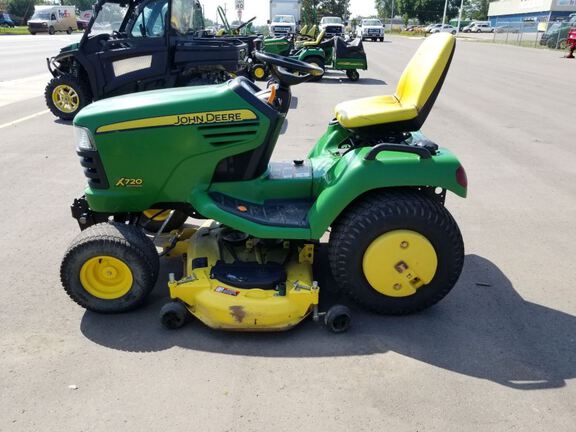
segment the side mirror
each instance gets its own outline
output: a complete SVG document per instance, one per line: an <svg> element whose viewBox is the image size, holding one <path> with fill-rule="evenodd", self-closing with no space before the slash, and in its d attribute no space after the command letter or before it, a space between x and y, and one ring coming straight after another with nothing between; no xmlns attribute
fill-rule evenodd
<svg viewBox="0 0 576 432"><path fill-rule="evenodd" d="M271 20L267 20L267 24L270 25L271 24Z"/></svg>

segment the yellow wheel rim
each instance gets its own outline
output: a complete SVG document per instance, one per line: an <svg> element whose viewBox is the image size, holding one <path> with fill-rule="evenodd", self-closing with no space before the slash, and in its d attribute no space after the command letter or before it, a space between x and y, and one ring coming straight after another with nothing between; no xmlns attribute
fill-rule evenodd
<svg viewBox="0 0 576 432"><path fill-rule="evenodd" d="M254 75L257 79L261 79L265 76L265 72L264 68L260 67L258 67L254 69Z"/></svg>
<svg viewBox="0 0 576 432"><path fill-rule="evenodd" d="M382 235L374 240L367 249L363 258L363 269L366 279L375 290L384 295L394 297L406 297L415 294L418 289L431 282L437 270L438 262L436 251L427 238L416 232L408 230L394 230Z"/></svg>
<svg viewBox="0 0 576 432"><path fill-rule="evenodd" d="M66 113L70 113L75 112L78 108L80 104L80 99L78 94L71 86L62 84L55 87L52 93L52 100L55 106L61 111Z"/></svg>
<svg viewBox="0 0 576 432"><path fill-rule="evenodd" d="M101 299L110 300L121 298L129 292L133 283L133 278L131 270L126 263L116 258L109 256L97 256L86 261L83 265L80 271L80 280L82 285L87 292L93 296Z"/></svg>
<svg viewBox="0 0 576 432"><path fill-rule="evenodd" d="M145 216L149 219L156 221L165 221L169 216L171 211L170 210L162 211L159 209L148 209L143 212L144 216Z"/></svg>

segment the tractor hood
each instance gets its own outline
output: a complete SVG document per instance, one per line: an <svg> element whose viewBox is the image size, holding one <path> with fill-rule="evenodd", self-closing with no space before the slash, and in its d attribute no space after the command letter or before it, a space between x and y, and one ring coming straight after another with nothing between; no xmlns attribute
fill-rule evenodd
<svg viewBox="0 0 576 432"><path fill-rule="evenodd" d="M80 43L73 43L75 44L71 44L60 49L60 53L63 53L78 50L79 44Z"/></svg>
<svg viewBox="0 0 576 432"><path fill-rule="evenodd" d="M247 115L256 118L255 112L246 109L246 103L231 87L230 82L226 84L157 90L138 93L105 99L89 105L80 111L74 119L74 125L89 129L95 137L98 145L98 135L113 132L125 132L160 127L164 128L197 124L205 124L229 121L233 122L247 120Z"/></svg>

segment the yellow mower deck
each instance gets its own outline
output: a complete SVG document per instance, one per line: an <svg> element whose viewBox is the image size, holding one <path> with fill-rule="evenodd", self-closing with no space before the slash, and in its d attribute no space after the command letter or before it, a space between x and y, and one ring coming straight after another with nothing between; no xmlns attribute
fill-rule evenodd
<svg viewBox="0 0 576 432"><path fill-rule="evenodd" d="M312 313L319 300L319 288L313 280L312 264L313 260L313 246L307 245L284 265L287 276L285 294L276 290L268 290L255 288L243 289L224 283L211 277L212 269L219 260L227 260L221 254L217 238L222 228L217 222L209 221L191 235L190 239L178 243L175 249L185 255L185 275L181 280L168 282L171 299L181 301L194 316L211 328L241 331L278 331L292 328ZM259 261L265 259L274 262L282 262L288 252L280 248L264 258L257 245L248 243L241 253L245 255L243 259ZM203 260L203 266L198 268L198 260Z"/></svg>

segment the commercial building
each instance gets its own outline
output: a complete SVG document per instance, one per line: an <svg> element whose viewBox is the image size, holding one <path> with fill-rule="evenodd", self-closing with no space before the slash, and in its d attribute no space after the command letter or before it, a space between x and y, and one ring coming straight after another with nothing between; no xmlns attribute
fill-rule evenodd
<svg viewBox="0 0 576 432"><path fill-rule="evenodd" d="M497 26L504 23L509 24L528 22L539 23L566 19L571 14L576 12L576 0L501 0L490 3L489 8L488 17L492 26Z"/></svg>

